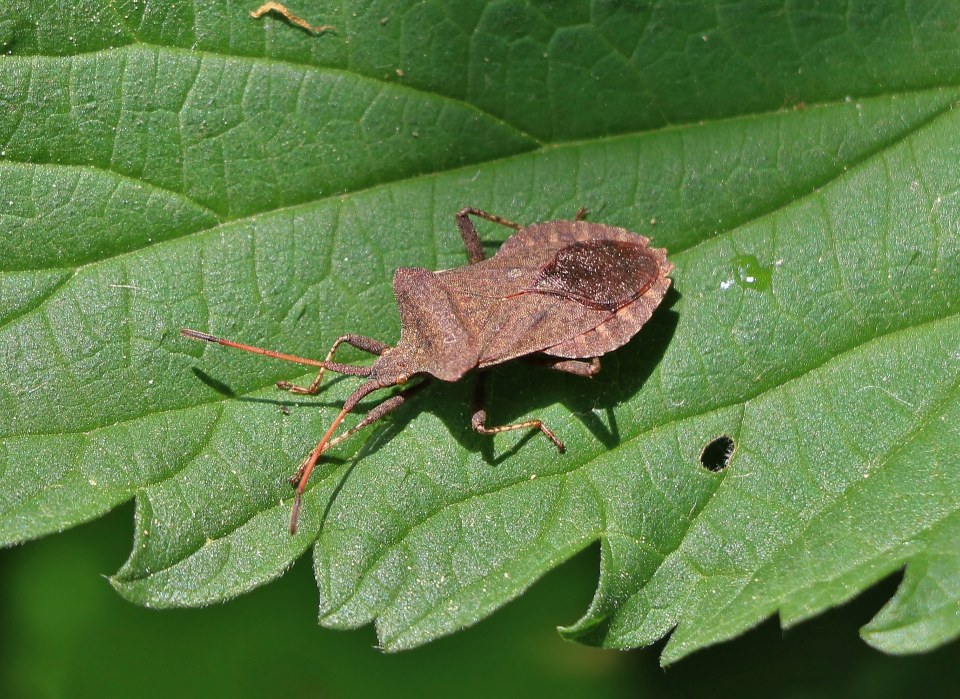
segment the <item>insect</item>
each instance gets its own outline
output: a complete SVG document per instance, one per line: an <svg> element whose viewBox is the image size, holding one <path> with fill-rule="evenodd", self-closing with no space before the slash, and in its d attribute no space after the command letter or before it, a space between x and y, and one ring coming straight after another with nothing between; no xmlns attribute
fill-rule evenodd
<svg viewBox="0 0 960 699"><path fill-rule="evenodd" d="M326 370L368 379L350 395L322 437L289 481L296 490L289 531L295 535L305 488L321 454L404 404L433 378L453 383L469 372L479 370L471 421L473 430L488 435L519 429L537 429L563 453L564 443L539 418L501 426L488 426L482 399L484 368L523 357L556 370L590 378L600 370L600 356L625 344L651 316L669 289L671 265L664 249L650 248L648 239L621 228L584 221L582 208L573 221L556 220L524 226L474 208L465 208L455 215L470 264L442 271L403 267L394 272L393 289L401 315L401 337L394 348L375 339L347 333L337 338L323 361L298 357L240 343L184 328L181 335L320 369L315 379L307 388L279 380L277 387L298 394L317 394ZM416 376L422 380L376 405L353 427L334 437L340 423L366 395L381 389L405 384ZM487 259L470 215L516 230L493 257ZM343 342L379 357L368 367L333 362L335 352Z"/></svg>

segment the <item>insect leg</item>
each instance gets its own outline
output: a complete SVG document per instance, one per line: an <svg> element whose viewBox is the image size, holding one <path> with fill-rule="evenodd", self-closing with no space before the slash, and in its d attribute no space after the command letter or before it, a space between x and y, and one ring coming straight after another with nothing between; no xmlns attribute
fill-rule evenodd
<svg viewBox="0 0 960 699"><path fill-rule="evenodd" d="M296 494L291 514L290 529L291 534L295 534L304 492L310 476L321 455L327 449L335 431L341 422L365 396L374 391L389 387L391 384L372 380L363 384L350 394L339 412L318 443L300 466L290 482L296 487Z"/></svg>
<svg viewBox="0 0 960 699"><path fill-rule="evenodd" d="M495 215L467 206L456 214L456 220L468 254L469 263L473 264L485 260L485 254L475 227L467 216L474 215L489 221L512 228L518 231L522 229L521 225Z"/></svg>
<svg viewBox="0 0 960 699"><path fill-rule="evenodd" d="M597 356L588 361L571 359L564 359L537 356L529 358L531 362L553 370L585 377L592 377L599 373L601 367L600 360Z"/></svg>
<svg viewBox="0 0 960 699"><path fill-rule="evenodd" d="M487 435L492 435L502 432L528 428L534 428L538 429L555 444L561 453L565 452L565 447L562 441L539 419L535 419L506 425L491 427L486 426L487 413L483 406L485 374L481 372L478 376L475 392L471 422L471 426L476 432Z"/></svg>
<svg viewBox="0 0 960 699"><path fill-rule="evenodd" d="M401 406L429 384L430 380L426 380L385 400L369 411L361 421L338 436L329 440L326 444L321 453L339 444L366 427L381 419ZM297 471L289 480L292 486L297 486L300 481L307 466L309 459L305 459Z"/></svg>
<svg viewBox="0 0 960 699"><path fill-rule="evenodd" d="M575 216L574 221L580 221L584 220L589 210L584 207L580 207Z"/></svg>
<svg viewBox="0 0 960 699"><path fill-rule="evenodd" d="M377 340L353 334L345 334L336 339L326 357L325 362L330 363L338 347L343 343L349 344L359 349L378 355L382 354L390 346ZM278 381L276 384L278 388L297 394L305 394L312 395L317 393L327 367L322 367L313 382L306 388L298 386L286 381Z"/></svg>

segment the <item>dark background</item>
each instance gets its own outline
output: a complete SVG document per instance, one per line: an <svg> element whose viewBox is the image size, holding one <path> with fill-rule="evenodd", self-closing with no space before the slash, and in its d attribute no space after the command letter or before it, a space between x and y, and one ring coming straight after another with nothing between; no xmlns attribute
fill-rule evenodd
<svg viewBox="0 0 960 699"><path fill-rule="evenodd" d="M315 588L309 558L302 559L284 578L230 603L204 609L154 611L137 607L118 597L104 577L118 569L128 552L132 534L132 504L86 526L0 553L3 646L0 650L0 696L13 698L82 697L291 697L448 696L465 697L558 695L563 697L818 696L873 697L956 696L960 685L960 644L955 643L925 656L890 657L873 650L860 640L856 631L893 594L898 578L888 579L849 604L784 633L773 619L738 639L700 652L664 670L657 663L661 646L622 652L583 647L559 639L554 626L575 621L589 603L597 576L598 548L593 548L552 573L521 598L473 628L412 651L390 655L377 651L374 630L332 631L316 626Z"/></svg>

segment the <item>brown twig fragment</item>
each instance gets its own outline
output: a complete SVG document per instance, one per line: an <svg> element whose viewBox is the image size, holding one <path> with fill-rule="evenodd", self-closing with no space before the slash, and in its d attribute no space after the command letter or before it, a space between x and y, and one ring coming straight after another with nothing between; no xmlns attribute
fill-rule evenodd
<svg viewBox="0 0 960 699"><path fill-rule="evenodd" d="M291 23L315 34L319 34L325 31L331 31L336 29L331 25L323 25L313 26L305 20L294 14L281 3L273 2L267 2L255 10L250 13L252 18L258 19L268 13L273 12L278 14Z"/></svg>

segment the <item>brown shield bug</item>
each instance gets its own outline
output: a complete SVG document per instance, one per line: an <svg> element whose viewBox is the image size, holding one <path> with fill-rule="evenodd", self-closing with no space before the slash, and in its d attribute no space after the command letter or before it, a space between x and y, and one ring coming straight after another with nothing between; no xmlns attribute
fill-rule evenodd
<svg viewBox="0 0 960 699"><path fill-rule="evenodd" d="M398 268L392 286L401 316L401 337L396 347L352 333L338 337L322 362L242 344L189 329L180 331L185 336L321 369L308 388L280 381L277 387L299 394L316 394L326 370L368 379L347 398L340 412L290 480L296 491L289 530L295 534L303 493L318 459L325 451L401 406L433 378L453 382L473 370L480 370L470 425L482 435L525 428L537 428L563 452L564 444L539 418L502 426L488 427L482 401L482 369L518 358L529 358L554 370L590 377L600 370L599 357L625 344L649 319L669 288L672 265L666 258L666 250L648 247L649 239L621 228L582 221L582 208L573 221L552 221L524 226L474 208L464 208L455 217L468 254L469 265L435 272L420 268ZM337 427L365 396L377 390L407 383L416 376L422 381L380 403L353 426L334 438ZM487 259L470 214L516 230L492 258ZM346 365L332 361L335 351L344 342L379 357L371 366Z"/></svg>

